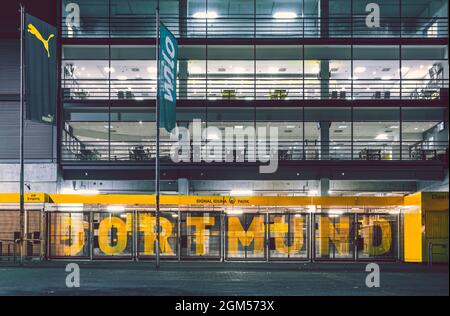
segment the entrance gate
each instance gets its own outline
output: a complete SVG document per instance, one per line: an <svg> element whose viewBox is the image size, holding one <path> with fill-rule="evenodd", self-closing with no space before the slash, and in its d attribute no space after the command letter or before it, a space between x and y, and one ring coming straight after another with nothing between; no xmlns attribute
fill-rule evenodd
<svg viewBox="0 0 450 316"><path fill-rule="evenodd" d="M247 213L237 214L220 211L207 212L193 211L163 211L161 215L161 256L166 259L183 260L198 259L224 261L295 261L320 260L335 261L394 260L398 259L399 238L398 233L399 215L375 213L360 214L298 213ZM156 244L156 217L154 212L149 211L93 212L48 212L48 258L121 259L154 259Z"/></svg>

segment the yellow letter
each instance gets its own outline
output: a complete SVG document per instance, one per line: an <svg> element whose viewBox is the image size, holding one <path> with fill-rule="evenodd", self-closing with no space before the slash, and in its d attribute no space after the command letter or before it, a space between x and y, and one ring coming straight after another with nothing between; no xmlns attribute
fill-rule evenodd
<svg viewBox="0 0 450 316"><path fill-rule="evenodd" d="M381 218L373 218L365 217L361 233L364 240L364 247L363 252L371 256L377 256L382 255L386 253L390 250L392 242L392 234L390 222L385 219ZM381 230L381 240L380 244L374 246L373 234L373 230L377 225Z"/></svg>
<svg viewBox="0 0 450 316"><path fill-rule="evenodd" d="M144 232L144 250L143 254L150 255L155 254L155 247L157 235L156 232L156 220L155 216L151 216L147 213L140 213L139 216L139 231ZM173 226L171 222L166 218L160 216L160 221L161 231L160 238L161 254L166 255L173 255L174 253L171 247L168 239L172 236Z"/></svg>
<svg viewBox="0 0 450 316"><path fill-rule="evenodd" d="M61 222L61 227L57 221L54 229L53 230L57 233L52 232L52 236L56 237L60 236L60 242L64 245L62 251L64 256L76 256L83 249L84 245L84 240L85 236L84 231L84 223L82 214L72 214L70 215L63 215L59 217ZM56 250L57 252L56 256L61 254L58 251L59 247L58 246Z"/></svg>
<svg viewBox="0 0 450 316"><path fill-rule="evenodd" d="M349 240L350 236L350 220L348 216L341 216L338 223L336 225L332 224L328 216L320 216L319 229L320 253L322 256L329 255L329 242L331 241L335 246L339 253L343 255L348 255L350 252L349 246L350 246Z"/></svg>
<svg viewBox="0 0 450 316"><path fill-rule="evenodd" d="M293 254L298 253L302 249L304 240L303 231L303 217L294 217L293 226L294 224L293 230L290 231L293 233L293 243L289 246L286 245L285 240L286 235L288 232L288 223L282 222L287 218L283 216L274 216L274 224L271 225L271 230L272 236L275 240L275 249L279 252L283 254Z"/></svg>
<svg viewBox="0 0 450 316"><path fill-rule="evenodd" d="M107 217L102 220L99 226L98 231L98 237L99 247L102 252L108 255L120 254L126 249L128 236L127 235L127 225L124 221L117 217ZM116 233L113 235L113 229L116 229Z"/></svg>
<svg viewBox="0 0 450 316"><path fill-rule="evenodd" d="M249 247L253 240L254 246L253 252L254 250L255 255L263 255L264 251L265 232L264 217L258 215L253 218L250 226L246 232L241 224L239 217L233 216L228 217L228 255L233 256L237 255L238 251L239 240L244 247Z"/></svg>
<svg viewBox="0 0 450 316"><path fill-rule="evenodd" d="M206 226L213 226L215 223L215 218L207 216L203 217L204 216L197 216L195 217L188 214L187 219L187 226L195 226L195 234L194 232L196 248L195 253L197 255L203 255L209 251L206 249L205 238L205 234Z"/></svg>

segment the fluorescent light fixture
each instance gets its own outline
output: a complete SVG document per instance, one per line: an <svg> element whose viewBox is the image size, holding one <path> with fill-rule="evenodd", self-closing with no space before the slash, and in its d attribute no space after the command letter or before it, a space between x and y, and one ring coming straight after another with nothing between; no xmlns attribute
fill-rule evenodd
<svg viewBox="0 0 450 316"><path fill-rule="evenodd" d="M345 129L349 126L344 125L340 125L339 128L340 129Z"/></svg>
<svg viewBox="0 0 450 316"><path fill-rule="evenodd" d="M217 12L213 11L210 11L206 12L197 12L193 14L193 17L197 19L214 19L218 17L218 16Z"/></svg>
<svg viewBox="0 0 450 316"><path fill-rule="evenodd" d="M111 205L107 206L107 211L110 212L123 212L125 209L125 207L120 205Z"/></svg>
<svg viewBox="0 0 450 316"><path fill-rule="evenodd" d="M388 140L388 135L383 133L380 134L375 137L375 140Z"/></svg>
<svg viewBox="0 0 450 316"><path fill-rule="evenodd" d="M121 75L117 77L119 80L127 80L128 79L127 76Z"/></svg>
<svg viewBox="0 0 450 316"><path fill-rule="evenodd" d="M296 127L293 125L289 125L285 128L289 129L293 129Z"/></svg>
<svg viewBox="0 0 450 316"><path fill-rule="evenodd" d="M297 14L295 12L281 11L273 14L273 17L276 19L292 19L297 18Z"/></svg>
<svg viewBox="0 0 450 316"><path fill-rule="evenodd" d="M236 190L232 190L230 191L230 195L235 196L249 196L254 194L253 190L243 189L238 189Z"/></svg>
<svg viewBox="0 0 450 316"><path fill-rule="evenodd" d="M145 99L142 97L135 97L134 99L137 101L142 101Z"/></svg>
<svg viewBox="0 0 450 316"><path fill-rule="evenodd" d="M243 126L242 125L238 125L234 127L237 129L243 129Z"/></svg>
<svg viewBox="0 0 450 316"><path fill-rule="evenodd" d="M61 190L61 194L71 194L88 195L98 195L99 193L99 191L97 190L91 190L85 189L75 190L71 188L64 188Z"/></svg>
<svg viewBox="0 0 450 316"><path fill-rule="evenodd" d="M384 76L383 75L382 80L390 80L393 78L390 76Z"/></svg>
<svg viewBox="0 0 450 316"><path fill-rule="evenodd" d="M241 210L237 210L231 209L233 210L228 210L225 212L229 215L239 215L243 214L243 211Z"/></svg>
<svg viewBox="0 0 450 316"><path fill-rule="evenodd" d="M356 67L355 69L355 73L362 73L366 71L366 67L360 66L361 67Z"/></svg>
<svg viewBox="0 0 450 316"><path fill-rule="evenodd" d="M116 70L112 67L105 67L102 69L106 72L114 73L115 71Z"/></svg>
<svg viewBox="0 0 450 316"><path fill-rule="evenodd" d="M189 73L194 74L199 74L205 72L201 70L203 69L202 68L198 66L192 66L191 68L190 66Z"/></svg>
<svg viewBox="0 0 450 316"><path fill-rule="evenodd" d="M234 73L244 73L245 71L246 70L242 67L237 66L239 67L234 67L233 70Z"/></svg>
<svg viewBox="0 0 450 316"><path fill-rule="evenodd" d="M394 125L389 127L391 129L397 129L400 127L395 125Z"/></svg>

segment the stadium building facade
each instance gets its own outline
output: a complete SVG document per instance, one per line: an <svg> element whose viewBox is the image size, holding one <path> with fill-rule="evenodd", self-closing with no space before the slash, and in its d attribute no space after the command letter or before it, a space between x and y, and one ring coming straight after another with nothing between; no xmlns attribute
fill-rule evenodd
<svg viewBox="0 0 450 316"><path fill-rule="evenodd" d="M436 253L434 260L447 260L440 247L448 249L448 0L435 0L199 0L59 0L57 9L58 87L56 126L26 120L25 146L26 222L27 240L23 248L28 257L100 259L108 258L153 259L155 251L155 103L157 87L156 36L156 7L163 22L179 41L176 125L189 133L185 158L174 162L173 153L177 139L161 129L161 184L162 188L161 253L166 259L253 260L398 260L423 263ZM18 234L18 138L19 42L13 38L3 38L0 53L0 258L16 254ZM252 133L276 130L276 170L261 173L261 166L270 163L272 137L264 161L249 146ZM243 144L231 146L222 141L228 128L242 136ZM199 141L193 138L198 125L201 131Z"/></svg>

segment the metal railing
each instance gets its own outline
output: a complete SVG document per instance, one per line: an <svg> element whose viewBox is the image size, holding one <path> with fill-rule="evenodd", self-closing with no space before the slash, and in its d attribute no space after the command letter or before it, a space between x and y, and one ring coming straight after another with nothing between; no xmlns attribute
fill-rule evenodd
<svg viewBox="0 0 450 316"><path fill-rule="evenodd" d="M299 17L290 19L276 19L271 16L263 15L244 14L212 19L183 18L171 15L162 15L161 19L177 37L182 38L443 38L448 37L448 18L444 17L381 17L379 28L368 28L366 24L366 15L342 16L323 18L312 16ZM62 37L67 38L150 38L155 37L155 15L140 14L138 15L126 15L106 17L89 17L81 16L79 29L71 27L66 24L66 17L63 16L61 21Z"/></svg>
<svg viewBox="0 0 450 316"><path fill-rule="evenodd" d="M286 100L318 99L327 100L333 99L356 100L374 100L379 99L387 100L391 99L398 100L430 100L448 97L449 79L434 80L426 79L359 79L355 80L341 79L334 79L326 80L302 78L302 74L294 75L288 78L284 77L254 78L251 74L240 77L235 77L179 79L177 83L178 99L183 100L207 99L216 100ZM131 80L105 79L62 79L62 96L64 100L150 100L156 98L156 79L135 79Z"/></svg>
<svg viewBox="0 0 450 316"><path fill-rule="evenodd" d="M448 262L449 248L448 250L449 245L448 242L429 242L428 245L428 263L430 266L433 265L433 255L445 255L447 256L447 260ZM433 247L435 247L438 246L445 249L445 253L439 252L437 253L433 252Z"/></svg>
<svg viewBox="0 0 450 316"><path fill-rule="evenodd" d="M375 141L337 141L325 142L304 140L306 141L280 141L276 143L257 144L256 150L252 151L250 145L238 146L234 149L227 148L221 143L215 145L220 147L222 151L213 151L213 143L203 142L196 148L192 142L189 145L189 151L185 157L179 156L186 162L199 162L194 153L201 151L201 161L208 159L216 161L252 162L259 161L262 154L266 160L270 154L276 153L279 161L324 160L378 161L418 161L433 160L448 161L448 142L413 142ZM155 141L138 142L112 141L91 141L87 142L73 141L63 141L61 145L63 161L104 162L135 162L152 161L156 155ZM171 154L177 152L176 142L163 140L160 144L160 154L163 160L170 161Z"/></svg>

